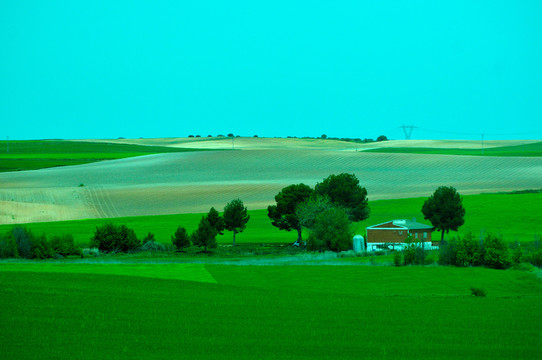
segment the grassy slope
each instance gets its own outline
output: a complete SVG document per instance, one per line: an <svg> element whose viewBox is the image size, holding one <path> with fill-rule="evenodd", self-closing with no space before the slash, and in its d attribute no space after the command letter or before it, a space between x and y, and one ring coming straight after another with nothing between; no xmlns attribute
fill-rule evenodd
<svg viewBox="0 0 542 360"><path fill-rule="evenodd" d="M54 140L33 140L29 141L9 141L9 152L7 152L7 145L6 141L0 141L0 172L26 170L32 170L60 166L75 165L104 160L117 159L159 153L189 151L195 151L191 149L184 149L168 147L102 143L85 142Z"/></svg>
<svg viewBox="0 0 542 360"><path fill-rule="evenodd" d="M218 284L126 276L62 273L0 271L1 324L3 329L0 347L5 358L208 358L276 358L287 359L310 358L381 358L434 359L485 358L534 359L540 354L542 324L541 283L533 274L483 269L366 267L241 267L206 265ZM488 298L474 298L468 295L470 286L482 286L487 290Z"/></svg>
<svg viewBox="0 0 542 360"><path fill-rule="evenodd" d="M364 151L384 153L403 153L426 154L457 155L486 156L509 156L532 157L542 157L542 142L512 146L506 146L481 149L461 149L427 148L389 147L366 150Z"/></svg>
<svg viewBox="0 0 542 360"><path fill-rule="evenodd" d="M471 231L478 235L481 231L502 234L507 241L533 241L535 235L542 235L542 225L537 218L542 210L542 192L531 194L494 194L468 195L463 197L466 210L465 225L459 229L461 234ZM154 233L158 242L170 243L170 238L178 226L185 226L190 232L196 228L202 214L181 214L177 215L149 216L105 219L95 219L60 222L25 224L28 228L37 233L44 233L49 236L70 233L74 235L76 243L87 244L97 226L109 221L119 224L125 224L135 230L139 237L143 237L149 232ZM425 222L421 213L421 207L426 198L412 198L410 199L384 200L370 202L371 214L369 219L354 225L356 233L364 234L367 226L387 221L392 219L416 217L418 221ZM237 241L247 243L295 242L296 234L292 232L280 231L272 226L265 210L250 211L251 218L245 231L237 236ZM217 237L218 243L228 243L232 241L232 233L226 231L224 235ZM11 225L1 225L0 232L6 231L12 227ZM434 233L435 238L440 239L440 233ZM456 234L451 231L450 236Z"/></svg>

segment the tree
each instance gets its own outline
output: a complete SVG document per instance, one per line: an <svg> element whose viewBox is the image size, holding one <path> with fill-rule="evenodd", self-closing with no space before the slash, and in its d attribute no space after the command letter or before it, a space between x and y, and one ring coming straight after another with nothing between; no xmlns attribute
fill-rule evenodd
<svg viewBox="0 0 542 360"><path fill-rule="evenodd" d="M451 187L441 186L435 190L434 194L425 201L422 208L424 219L429 220L436 229L441 231L441 241L444 241L444 232L448 233L450 230L457 231L459 227L464 224L464 220L465 210L462 205L462 200L455 188Z"/></svg>
<svg viewBox="0 0 542 360"><path fill-rule="evenodd" d="M268 217L272 220L272 225L282 230L290 231L293 229L297 230L298 234L297 242L301 243L302 237L302 227L296 212L298 206L309 198L313 191L310 187L302 183L288 186L282 189L275 197L276 205L272 205L268 206Z"/></svg>
<svg viewBox="0 0 542 360"><path fill-rule="evenodd" d="M360 186L357 177L353 174L342 173L338 175L333 174L324 179L322 183L317 183L315 187L315 192L320 195L327 195L332 203L346 210L351 221L359 221L367 219L369 217L370 211L368 204L367 193L366 189Z"/></svg>
<svg viewBox="0 0 542 360"><path fill-rule="evenodd" d="M45 234L38 236L34 236L32 240L31 255L31 259L44 259L51 258L55 255L52 250L50 242L46 238Z"/></svg>
<svg viewBox="0 0 542 360"><path fill-rule="evenodd" d="M131 250L134 250L141 246L141 242L137 237L133 229L128 228L127 226L123 224L118 229L119 242L117 244L117 249L122 252L127 252Z"/></svg>
<svg viewBox="0 0 542 360"><path fill-rule="evenodd" d="M190 247L190 241L189 236L187 230L183 227L179 226L176 231L174 235L170 238L173 244L179 251L183 251L184 248L186 248Z"/></svg>
<svg viewBox="0 0 542 360"><path fill-rule="evenodd" d="M376 141L378 142L382 141L386 141L388 140L386 136L384 135L380 135L377 139Z"/></svg>
<svg viewBox="0 0 542 360"><path fill-rule="evenodd" d="M125 225L117 226L111 223L107 223L102 226L97 227L94 235L91 239L91 247L96 247L101 251L107 252L112 251L128 252L128 251L137 249L141 244L134 231Z"/></svg>
<svg viewBox="0 0 542 360"><path fill-rule="evenodd" d="M199 224L197 229L192 233L191 238L192 243L196 246L200 247L204 247L204 252L207 252L207 248L217 248L216 237L217 233L215 228L211 226L209 222L206 217L202 217Z"/></svg>
<svg viewBox="0 0 542 360"><path fill-rule="evenodd" d="M309 198L302 203L297 206L296 211L296 215L298 218L301 225L309 229L313 229L317 216L326 211L330 209L335 207L327 195L324 196L313 193Z"/></svg>
<svg viewBox="0 0 542 360"><path fill-rule="evenodd" d="M225 228L224 218L220 216L217 210L213 207L212 207L207 215L207 219L212 227L213 227L217 230L217 234L222 235Z"/></svg>
<svg viewBox="0 0 542 360"><path fill-rule="evenodd" d="M12 230L3 236L0 235L0 258L18 258L19 256L18 250L17 243L14 236Z"/></svg>
<svg viewBox="0 0 542 360"><path fill-rule="evenodd" d="M323 250L329 250L338 252L353 248L352 247L352 233L349 218L347 214L343 209L331 208L318 215L315 220L314 225L310 232L308 244L309 249L322 251Z"/></svg>
<svg viewBox="0 0 542 360"><path fill-rule="evenodd" d="M240 199L234 199L225 206L224 211L224 222L226 230L233 232L233 246L236 246L235 239L236 233L243 232L250 217L247 213L247 209L243 203Z"/></svg>
<svg viewBox="0 0 542 360"><path fill-rule="evenodd" d="M56 235L51 238L51 245L53 253L64 256L75 255L81 255L81 249L75 246L74 241L73 235L69 234L63 235Z"/></svg>

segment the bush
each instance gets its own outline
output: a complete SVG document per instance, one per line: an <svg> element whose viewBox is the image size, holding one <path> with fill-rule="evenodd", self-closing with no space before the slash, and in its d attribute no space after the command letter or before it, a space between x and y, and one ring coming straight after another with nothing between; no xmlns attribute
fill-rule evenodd
<svg viewBox="0 0 542 360"><path fill-rule="evenodd" d="M516 242L512 243L510 247L511 252L510 257L511 262L513 266L519 266L519 264L523 262L524 257L523 250L520 244L516 241Z"/></svg>
<svg viewBox="0 0 542 360"><path fill-rule="evenodd" d="M85 256L93 256L95 257L99 256L99 249L97 248L86 248L82 250L82 255Z"/></svg>
<svg viewBox="0 0 542 360"><path fill-rule="evenodd" d="M8 232L5 236L0 237L0 258L18 258L19 256L17 244L14 237L12 232Z"/></svg>
<svg viewBox="0 0 542 360"><path fill-rule="evenodd" d="M491 234L487 234L484 240L484 254L483 261L485 266L490 268L499 269L506 269L510 267L509 249L507 245L501 237L498 237Z"/></svg>
<svg viewBox="0 0 542 360"><path fill-rule="evenodd" d="M155 237L153 233L149 232L143 239L141 242L143 243L141 244L145 244L145 243L150 241L153 242L155 241Z"/></svg>
<svg viewBox="0 0 542 360"><path fill-rule="evenodd" d="M482 252L479 240L475 239L472 233L467 233L463 238L458 239L456 246L457 253L456 254L456 266L464 267L469 266L478 266L482 264Z"/></svg>
<svg viewBox="0 0 542 360"><path fill-rule="evenodd" d="M424 246L420 243L416 243L410 234L405 241L407 245L403 252L403 257L404 257L403 261L404 265L425 265L425 250L421 247Z"/></svg>
<svg viewBox="0 0 542 360"><path fill-rule="evenodd" d="M143 238L141 249L145 251L163 251L165 250L165 246L163 244L155 242L155 236L150 231L144 239Z"/></svg>
<svg viewBox="0 0 542 360"><path fill-rule="evenodd" d="M141 247L142 250L147 251L163 251L165 250L165 246L163 244L155 242L154 240L150 240L145 242L144 243Z"/></svg>
<svg viewBox="0 0 542 360"><path fill-rule="evenodd" d="M126 252L135 250L139 248L141 244L134 231L125 225L117 226L111 223L106 223L105 225L97 227L94 235L91 239L90 247L97 247L100 251L109 252Z"/></svg>
<svg viewBox="0 0 542 360"><path fill-rule="evenodd" d="M413 242L412 236L410 234L405 240L406 246L403 251L403 257L404 265L413 265L417 263L416 258L416 246Z"/></svg>
<svg viewBox="0 0 542 360"><path fill-rule="evenodd" d="M525 256L526 261L527 261L533 265L538 267L542 267L542 248L540 240L536 240L527 247L527 250Z"/></svg>
<svg viewBox="0 0 542 360"><path fill-rule="evenodd" d="M69 234L64 235L56 235L51 238L51 243L52 253L63 256L76 255L81 255L81 250L75 246L74 241L73 235Z"/></svg>
<svg viewBox="0 0 542 360"><path fill-rule="evenodd" d="M476 297L485 297L486 295L486 291L484 289L480 288L471 287L470 290L471 290L471 294Z"/></svg>
<svg viewBox="0 0 542 360"><path fill-rule="evenodd" d="M47 240L46 235L37 236L32 238L31 247L31 259L43 259L52 258L54 254L52 250L51 245Z"/></svg>
<svg viewBox="0 0 542 360"><path fill-rule="evenodd" d="M402 264L402 257L401 252L395 251L397 252L394 252L393 260L394 262L394 266L401 266Z"/></svg>
<svg viewBox="0 0 542 360"><path fill-rule="evenodd" d="M337 252L352 249L352 233L348 216L344 210L337 208L332 208L327 210L316 217L314 224L309 236L308 246L310 250L318 250L320 251L329 250Z"/></svg>
<svg viewBox="0 0 542 360"><path fill-rule="evenodd" d="M454 237L448 241L441 241L439 249L439 258L438 263L441 265L453 265L453 266L457 265L457 241Z"/></svg>

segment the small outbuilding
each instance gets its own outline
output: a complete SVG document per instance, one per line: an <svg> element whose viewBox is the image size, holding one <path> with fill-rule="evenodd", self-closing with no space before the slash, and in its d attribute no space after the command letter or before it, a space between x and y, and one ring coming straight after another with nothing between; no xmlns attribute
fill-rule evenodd
<svg viewBox="0 0 542 360"><path fill-rule="evenodd" d="M410 234L414 242L428 250L438 248L438 243L432 243L432 232L434 229L432 226L417 222L415 219L411 220L398 219L379 224L373 225L366 228L366 237L367 251L373 251L386 249L403 250L406 245L405 241Z"/></svg>

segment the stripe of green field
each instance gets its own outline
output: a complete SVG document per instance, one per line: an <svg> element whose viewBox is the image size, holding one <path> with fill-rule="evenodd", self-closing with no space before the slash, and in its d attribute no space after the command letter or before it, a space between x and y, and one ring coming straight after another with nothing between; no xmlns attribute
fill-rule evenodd
<svg viewBox="0 0 542 360"><path fill-rule="evenodd" d="M507 146L488 148L471 149L458 149L436 148L417 148L413 147L409 148L395 147L387 147L365 150L362 152L393 153L418 154L451 155L485 156L524 157L542 157L542 142L535 143L512 146Z"/></svg>
<svg viewBox="0 0 542 360"><path fill-rule="evenodd" d="M466 210L465 223L459 230L460 235L471 231L476 235L489 232L503 236L506 241L532 241L542 234L542 222L538 221L538 216L542 211L542 193L524 193L520 194L487 194L463 196L463 204ZM203 214L180 214L170 215L131 217L104 219L94 219L56 222L23 224L37 234L45 233L49 237L55 235L72 234L77 244L86 246L93 235L96 227L108 222L126 225L134 230L141 239L149 232L155 234L156 240L165 244L171 244L171 237L179 226L183 226L190 232L196 229ZM364 234L367 226L395 219L410 219L414 217L419 221L424 222L421 209L426 198L410 198L405 199L370 201L371 214L368 220L353 224L355 233ZM236 235L236 241L242 243L293 243L298 235L294 232L281 231L272 226L265 210L249 211L251 217L244 232ZM231 243L233 234L227 231L216 238L219 243ZM14 225L1 225L0 232L7 232ZM440 233L433 233L434 239L440 239ZM453 231L446 236L456 236Z"/></svg>
<svg viewBox="0 0 542 360"><path fill-rule="evenodd" d="M40 272L86 274L102 274L132 276L165 279L181 280L216 283L215 279L211 275L202 264L185 264L181 263L155 264L106 263L92 263L92 259L90 263L68 263L64 264L54 263L4 263L0 265L0 271L15 272Z"/></svg>
<svg viewBox="0 0 542 360"><path fill-rule="evenodd" d="M2 327L0 346L4 358L46 359L73 358L130 359L134 358L189 359L383 359L532 359L539 358L542 342L542 317L540 281L532 274L510 271L447 268L433 273L436 268L344 267L260 267L207 265L218 284L201 282L100 274L0 271L0 323ZM488 296L484 298L471 297L467 286L485 285ZM506 290L498 288L500 282Z"/></svg>
<svg viewBox="0 0 542 360"><path fill-rule="evenodd" d="M0 172L31 170L61 166L77 165L99 161L125 158L160 153L199 151L198 149L189 149L155 146L148 146L121 144L84 142L55 140L32 140L28 141L10 141L9 144L5 141L0 141Z"/></svg>

